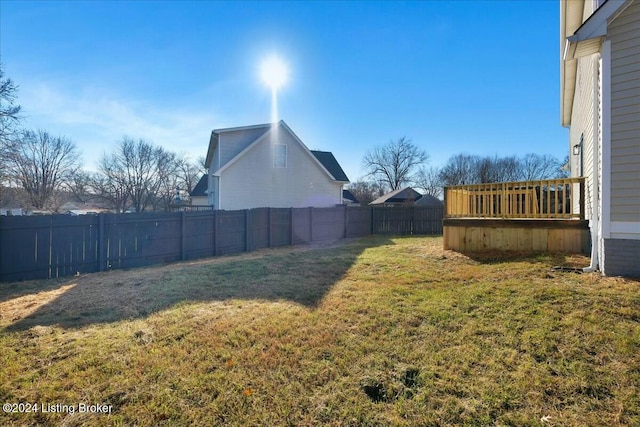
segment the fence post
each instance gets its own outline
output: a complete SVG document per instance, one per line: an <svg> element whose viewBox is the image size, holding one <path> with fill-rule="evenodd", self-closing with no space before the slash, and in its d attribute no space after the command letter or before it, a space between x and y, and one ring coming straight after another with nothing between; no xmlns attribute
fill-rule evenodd
<svg viewBox="0 0 640 427"><path fill-rule="evenodd" d="M268 209L268 247L271 248L272 246L272 209L270 206Z"/></svg>
<svg viewBox="0 0 640 427"><path fill-rule="evenodd" d="M105 214L100 212L99 217L98 242L98 271L104 271L106 268L106 252L105 229Z"/></svg>
<svg viewBox="0 0 640 427"><path fill-rule="evenodd" d="M370 230L372 235L375 234L376 234L375 231L374 223L375 219L375 207L371 206L370 209L371 224L370 225L371 230Z"/></svg>
<svg viewBox="0 0 640 427"><path fill-rule="evenodd" d="M181 260L186 260L186 213L184 210L180 212L181 230Z"/></svg>
<svg viewBox="0 0 640 427"><path fill-rule="evenodd" d="M580 216L580 220L585 220L585 179L581 176L579 183L579 196L580 210L579 214Z"/></svg>
<svg viewBox="0 0 640 427"><path fill-rule="evenodd" d="M217 256L218 230L218 218L217 211L213 211L214 232L213 241L213 256Z"/></svg>
<svg viewBox="0 0 640 427"><path fill-rule="evenodd" d="M348 210L346 205L344 205L344 238L347 238L348 236Z"/></svg>
<svg viewBox="0 0 640 427"><path fill-rule="evenodd" d="M250 227L250 220L249 216L250 214L249 209L245 209L245 252L250 252L250 231L249 233Z"/></svg>
<svg viewBox="0 0 640 427"><path fill-rule="evenodd" d="M290 209L290 246L293 246L294 244L294 209L292 206Z"/></svg>

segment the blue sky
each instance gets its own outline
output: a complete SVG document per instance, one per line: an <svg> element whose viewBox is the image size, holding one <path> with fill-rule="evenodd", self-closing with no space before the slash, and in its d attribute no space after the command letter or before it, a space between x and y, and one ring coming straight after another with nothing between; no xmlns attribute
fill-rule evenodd
<svg viewBox="0 0 640 427"><path fill-rule="evenodd" d="M284 59L290 68L290 81L279 93L279 114L310 149L332 150L352 182L362 176L361 159L368 149L405 135L431 155L430 164L439 167L452 155L464 152L483 155L518 155L533 152L564 157L568 152L567 131L559 125L559 7L557 1L337 2L119 2L33 2L5 0L0 1L0 56L6 74L20 86L18 100L25 113L24 127L45 129L71 138L82 151L85 168L94 169L97 160L125 136L143 138L172 151L189 154L193 158L205 155L211 129L270 122L271 94L258 77L261 60L274 53Z"/></svg>

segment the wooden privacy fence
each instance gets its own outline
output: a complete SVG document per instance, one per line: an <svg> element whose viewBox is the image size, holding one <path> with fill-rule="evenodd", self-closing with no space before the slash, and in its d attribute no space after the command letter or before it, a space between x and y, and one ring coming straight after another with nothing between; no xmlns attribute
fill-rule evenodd
<svg viewBox="0 0 640 427"><path fill-rule="evenodd" d="M584 178L568 178L562 179L465 185L445 187L445 218L492 218L513 219L517 218L540 219L584 219Z"/></svg>
<svg viewBox="0 0 640 427"><path fill-rule="evenodd" d="M188 260L261 249L377 234L413 235L426 234L437 235L442 234L443 207L335 207L331 208L264 208L235 211L202 211L167 213L111 214L76 216L61 215L0 217L0 281L14 281L60 277L107 270L137 267L184 260Z"/></svg>

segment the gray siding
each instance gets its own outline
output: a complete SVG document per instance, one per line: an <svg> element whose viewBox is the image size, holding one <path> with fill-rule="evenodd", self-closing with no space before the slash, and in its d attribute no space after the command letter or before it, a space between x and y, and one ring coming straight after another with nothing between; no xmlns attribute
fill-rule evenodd
<svg viewBox="0 0 640 427"><path fill-rule="evenodd" d="M223 166L251 144L268 130L268 127L260 127L260 128L240 130L231 132L225 132L221 134L219 138L220 150L220 163L219 167Z"/></svg>
<svg viewBox="0 0 640 427"><path fill-rule="evenodd" d="M611 220L623 222L640 222L640 2L634 2L609 26L608 33L611 44ZM636 263L640 256L636 253Z"/></svg>
<svg viewBox="0 0 640 427"><path fill-rule="evenodd" d="M604 239L605 264L603 273L609 276L623 276L640 277L640 263L637 262L640 258L640 240L634 239Z"/></svg>

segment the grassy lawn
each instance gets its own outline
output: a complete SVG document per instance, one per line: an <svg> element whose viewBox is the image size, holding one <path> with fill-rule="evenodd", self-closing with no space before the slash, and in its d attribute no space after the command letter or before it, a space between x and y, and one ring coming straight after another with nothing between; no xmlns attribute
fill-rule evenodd
<svg viewBox="0 0 640 427"><path fill-rule="evenodd" d="M9 414L0 410L0 425L233 425L250 426L292 425L411 426L468 425L585 426L640 425L640 281L553 270L555 265L588 265L587 257L548 255L503 257L442 251L442 238L389 238L377 236L312 248L287 248L162 267L85 275L68 280L0 284L0 403L38 403L38 413ZM41 405L76 405L80 403L111 405L111 414L43 412Z"/></svg>

